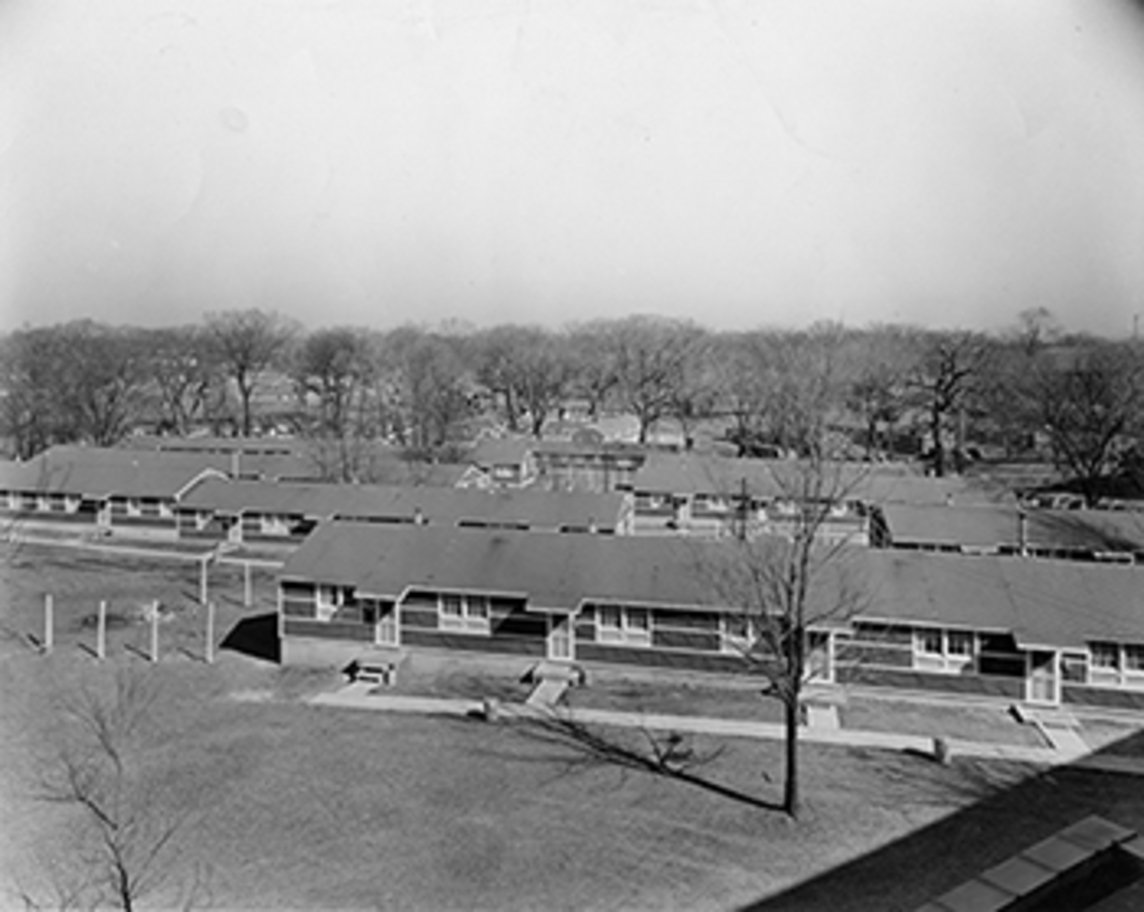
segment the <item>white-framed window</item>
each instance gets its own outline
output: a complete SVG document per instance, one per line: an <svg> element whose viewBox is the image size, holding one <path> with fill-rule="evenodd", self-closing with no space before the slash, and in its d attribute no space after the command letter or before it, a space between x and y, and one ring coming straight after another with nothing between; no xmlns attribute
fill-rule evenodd
<svg viewBox="0 0 1144 912"><path fill-rule="evenodd" d="M1089 644L1091 668L1109 671L1118 671L1120 667L1120 649L1117 643L1094 642Z"/></svg>
<svg viewBox="0 0 1144 912"><path fill-rule="evenodd" d="M475 595L451 593L440 593L438 599L440 625L442 629L489 635L491 614L489 598L483 595Z"/></svg>
<svg viewBox="0 0 1144 912"><path fill-rule="evenodd" d="M920 629L915 631L915 651L920 654L935 656L944 656L942 629L932 629Z"/></svg>
<svg viewBox="0 0 1144 912"><path fill-rule="evenodd" d="M969 659L973 658L975 637L971 631L951 630L946 632L946 654L950 657Z"/></svg>
<svg viewBox="0 0 1144 912"><path fill-rule="evenodd" d="M640 607L605 604L596 606L597 628L597 637L600 642L607 643L640 646L651 646L651 610Z"/></svg>
<svg viewBox="0 0 1144 912"><path fill-rule="evenodd" d="M341 604L343 595L341 587L329 584L318 584L315 589L316 615L318 620L328 621L332 618Z"/></svg>
<svg viewBox="0 0 1144 912"><path fill-rule="evenodd" d="M1136 644L1128 644L1124 646L1124 667L1127 672L1144 673L1144 645Z"/></svg>
<svg viewBox="0 0 1144 912"><path fill-rule="evenodd" d="M914 667L921 670L948 672L960 672L975 659L977 642L974 632L966 630L951 630L939 628L920 628L914 630Z"/></svg>
<svg viewBox="0 0 1144 912"><path fill-rule="evenodd" d="M260 533L266 535L285 535L289 533L289 526L288 522L284 517L272 515L261 515L259 519L260 525Z"/></svg>

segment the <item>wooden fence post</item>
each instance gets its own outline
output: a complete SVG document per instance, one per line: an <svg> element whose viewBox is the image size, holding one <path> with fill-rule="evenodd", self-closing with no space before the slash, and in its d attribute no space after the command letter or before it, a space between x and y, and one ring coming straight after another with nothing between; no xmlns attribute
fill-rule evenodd
<svg viewBox="0 0 1144 912"><path fill-rule="evenodd" d="M96 652L97 658L102 661L106 655L106 600L100 600L98 610Z"/></svg>
<svg viewBox="0 0 1144 912"><path fill-rule="evenodd" d="M152 605L151 628L151 639L150 662L158 662L159 656L159 641L158 634L159 612L159 601L155 600Z"/></svg>
<svg viewBox="0 0 1144 912"><path fill-rule="evenodd" d="M51 653L53 646L54 631L53 616L53 597L50 592L45 595L45 621L43 647L44 653Z"/></svg>
<svg viewBox="0 0 1144 912"><path fill-rule="evenodd" d="M214 656L214 612L215 606L213 601L208 601L207 606L206 635L205 654L207 664L213 664Z"/></svg>

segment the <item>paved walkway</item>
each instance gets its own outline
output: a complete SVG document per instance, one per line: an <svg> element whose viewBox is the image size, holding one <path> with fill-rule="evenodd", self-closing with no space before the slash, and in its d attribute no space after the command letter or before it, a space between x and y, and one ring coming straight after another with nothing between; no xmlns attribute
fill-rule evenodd
<svg viewBox="0 0 1144 912"><path fill-rule="evenodd" d="M490 709L503 718L545 718L552 714L552 709L518 703L394 695L375 692L375 685L356 683L334 692L323 693L309 700L313 704L393 712L462 716L485 716ZM1125 757L1090 754L1088 746L1074 733L1057 743L1058 730L1051 730L1054 747L1029 747L986 743L953 739L946 740L950 755L1054 765L1069 764L1112 772L1144 775L1144 757ZM585 723L749 738L784 739L785 732L783 724L691 716L625 712L561 707L558 712L562 717ZM934 738L818 726L805 726L799 729L799 741L933 754Z"/></svg>

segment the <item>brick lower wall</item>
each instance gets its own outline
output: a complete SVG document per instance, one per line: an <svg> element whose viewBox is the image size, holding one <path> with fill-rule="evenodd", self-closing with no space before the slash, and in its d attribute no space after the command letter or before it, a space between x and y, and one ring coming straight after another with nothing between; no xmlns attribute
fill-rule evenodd
<svg viewBox="0 0 1144 912"><path fill-rule="evenodd" d="M1062 689L1062 703L1093 707L1133 710L1144 710L1144 691L1136 690L1102 688L1082 685L1066 685Z"/></svg>
<svg viewBox="0 0 1144 912"><path fill-rule="evenodd" d="M837 683L911 690L936 691L958 694L999 697L1015 700L1024 700L1025 682L1023 678L1011 678L976 675L943 674L901 669L879 668L849 665L837 665L835 671Z"/></svg>

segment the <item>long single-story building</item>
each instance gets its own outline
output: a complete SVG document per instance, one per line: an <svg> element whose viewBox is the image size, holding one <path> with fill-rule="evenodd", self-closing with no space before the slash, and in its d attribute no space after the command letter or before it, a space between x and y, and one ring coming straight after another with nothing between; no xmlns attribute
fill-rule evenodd
<svg viewBox="0 0 1144 912"><path fill-rule="evenodd" d="M1144 511L1066 510L1023 507L1014 503L959 505L940 505L888 503L881 507L886 533L884 544L894 548L927 551L1010 554L1079 560L1144 562Z"/></svg>
<svg viewBox="0 0 1144 912"><path fill-rule="evenodd" d="M176 535L176 508L181 496L203 480L225 478L226 458L184 454L171 454L59 445L23 463L7 463L0 473L0 515L9 522L87 525L106 533L118 528L137 534Z"/></svg>
<svg viewBox="0 0 1144 912"><path fill-rule="evenodd" d="M339 518L373 522L436 524L558 532L596 532L602 534L625 534L631 531L631 496L618 494L560 493L532 490L491 491L443 487L416 487L369 485L259 483L209 479L196 486L181 499L176 510L180 537L251 544L298 544L322 521Z"/></svg>
<svg viewBox="0 0 1144 912"><path fill-rule="evenodd" d="M698 674L739 675L752 671L744 657L750 621L702 568L717 566L729 543L713 539L648 536L558 536L437 526L384 526L332 521L317 529L286 564L280 579L280 632L284 662L347 662L409 649L491 653L533 661L545 658L584 665L671 669ZM816 678L824 684L901 688L1055 705L1063 703L1144 709L1144 570L1134 567L997 557L915 553L845 547L845 564L828 564L812 585L808 648ZM844 615L822 609L850 604Z"/></svg>

